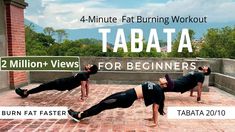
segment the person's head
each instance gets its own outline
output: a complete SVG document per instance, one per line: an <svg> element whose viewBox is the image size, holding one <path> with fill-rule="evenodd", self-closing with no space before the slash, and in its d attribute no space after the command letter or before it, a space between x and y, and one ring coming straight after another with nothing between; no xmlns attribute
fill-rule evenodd
<svg viewBox="0 0 235 132"><path fill-rule="evenodd" d="M203 67L199 67L197 68L205 74L203 75L210 75L211 71L211 70L208 66L204 66Z"/></svg>
<svg viewBox="0 0 235 132"><path fill-rule="evenodd" d="M85 66L85 70L91 74L96 74L98 70L98 67L95 65L88 64Z"/></svg>
<svg viewBox="0 0 235 132"><path fill-rule="evenodd" d="M165 77L161 77L160 79L159 77L159 83L162 88L166 88L167 86L167 81Z"/></svg>
<svg viewBox="0 0 235 132"><path fill-rule="evenodd" d="M166 88L171 89L174 87L174 83L173 82L167 73L166 75L165 73L165 77L163 77L159 78L159 83L162 88Z"/></svg>

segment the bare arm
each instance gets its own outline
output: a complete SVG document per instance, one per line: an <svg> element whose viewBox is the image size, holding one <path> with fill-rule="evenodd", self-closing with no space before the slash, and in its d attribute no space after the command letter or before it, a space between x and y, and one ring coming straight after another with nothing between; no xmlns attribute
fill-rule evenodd
<svg viewBox="0 0 235 132"><path fill-rule="evenodd" d="M83 100L85 96L86 88L86 81L81 81L81 100Z"/></svg>
<svg viewBox="0 0 235 132"><path fill-rule="evenodd" d="M193 89L191 89L190 92L190 96L193 97Z"/></svg>
<svg viewBox="0 0 235 132"><path fill-rule="evenodd" d="M86 85L86 97L88 97L89 91L89 81L87 79L86 83L85 87Z"/></svg>
<svg viewBox="0 0 235 132"><path fill-rule="evenodd" d="M201 99L202 85L202 83L200 82L198 82L197 96L197 101L200 101Z"/></svg>
<svg viewBox="0 0 235 132"><path fill-rule="evenodd" d="M159 105L154 103L152 106L153 114L153 126L152 124L153 127L157 126L158 118L158 111Z"/></svg>

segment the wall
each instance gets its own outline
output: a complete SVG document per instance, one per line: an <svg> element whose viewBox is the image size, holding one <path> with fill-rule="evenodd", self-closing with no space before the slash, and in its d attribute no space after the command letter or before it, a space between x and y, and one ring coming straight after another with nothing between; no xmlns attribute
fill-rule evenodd
<svg viewBox="0 0 235 132"><path fill-rule="evenodd" d="M211 59L207 59L207 60L210 64L213 72L211 76L210 77L210 85L212 85L221 89L225 91L235 95L235 61L234 59L220 58L209 58Z"/></svg>
<svg viewBox="0 0 235 132"><path fill-rule="evenodd" d="M5 9L4 2L2 1L0 1L0 56L6 56L7 54L7 50L6 35L6 28L5 13ZM6 72L0 71L0 91L5 90L8 88L9 84L8 72Z"/></svg>
<svg viewBox="0 0 235 132"><path fill-rule="evenodd" d="M223 63L222 68L222 72L220 72L226 75L234 76L235 78L235 60L231 59L223 59L222 62Z"/></svg>
<svg viewBox="0 0 235 132"><path fill-rule="evenodd" d="M8 56L25 56L26 54L25 36L24 25L24 9L27 5L28 4L23 1L25 0L4 0L5 4L6 19L7 27L7 34L8 52ZM14 88L22 86L28 84L28 73L26 72L9 72L10 84L10 88Z"/></svg>
<svg viewBox="0 0 235 132"><path fill-rule="evenodd" d="M225 91L235 95L235 77L231 76L218 73L215 73L214 76L214 85L219 88Z"/></svg>

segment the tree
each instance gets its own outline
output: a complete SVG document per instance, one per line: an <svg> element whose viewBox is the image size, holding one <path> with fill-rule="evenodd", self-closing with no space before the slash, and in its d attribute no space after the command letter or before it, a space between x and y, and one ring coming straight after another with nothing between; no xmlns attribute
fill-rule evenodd
<svg viewBox="0 0 235 132"><path fill-rule="evenodd" d="M49 47L49 46L54 44L55 42L55 38L54 40L51 36L43 34L44 33L37 33L35 37L37 41L42 43L45 47Z"/></svg>
<svg viewBox="0 0 235 132"><path fill-rule="evenodd" d="M235 27L223 27L225 28L217 29L219 28L214 28L208 29L207 33L204 36L204 41L202 47L200 51L200 56L203 57L223 58L235 58Z"/></svg>
<svg viewBox="0 0 235 132"><path fill-rule="evenodd" d="M58 43L60 43L65 39L63 38L67 38L67 32L66 34L65 30L61 29L59 29L55 31L58 39L58 41L57 39Z"/></svg>
<svg viewBox="0 0 235 132"><path fill-rule="evenodd" d="M26 54L31 56L42 55L48 55L48 47L52 46L51 45L55 44L55 41L51 36L43 34L44 33L38 33L33 30L34 26L35 25L31 24L29 25L25 25L25 34L26 50Z"/></svg>
<svg viewBox="0 0 235 132"><path fill-rule="evenodd" d="M28 56L44 56L49 55L47 53L47 49L40 43L36 41L33 41L29 43L26 45L26 52Z"/></svg>
<svg viewBox="0 0 235 132"><path fill-rule="evenodd" d="M197 56L197 52L194 50L198 47L197 46L194 42L194 44L192 43L192 46L193 52L189 52L187 48L186 50L185 47L182 52L178 52L178 49L180 41L181 36L181 32L179 32L176 39L173 41L172 52L168 53L168 56L173 57L195 57ZM192 42L193 38L194 39L195 32L191 29L189 29L189 34L191 42Z"/></svg>
<svg viewBox="0 0 235 132"><path fill-rule="evenodd" d="M45 27L43 30L44 34L47 35L51 36L52 37L54 35L55 31L52 27Z"/></svg>
<svg viewBox="0 0 235 132"><path fill-rule="evenodd" d="M25 38L26 44L30 43L32 40L33 42L37 33L33 30L34 26L32 23L28 25L25 25Z"/></svg>

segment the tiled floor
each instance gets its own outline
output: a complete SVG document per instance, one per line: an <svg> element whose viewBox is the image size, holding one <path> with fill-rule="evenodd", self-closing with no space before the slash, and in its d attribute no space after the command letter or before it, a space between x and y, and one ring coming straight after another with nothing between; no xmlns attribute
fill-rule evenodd
<svg viewBox="0 0 235 132"><path fill-rule="evenodd" d="M133 132L150 132L154 131L165 132L187 132L196 131L201 132L206 131L210 132L217 131L235 132L235 120L176 120L168 119L167 115L163 116L159 116L159 126L154 128L148 126L151 122L144 119L151 117L152 111L150 106L146 108L142 100L137 100L130 108L124 109L114 109L105 111L96 116L85 119L79 123L74 123L71 119L51 120L0 120L0 132L9 131L51 131L72 132L70 131L79 132L118 132L126 131ZM31 95L27 98L23 99L18 96L12 91L8 91L0 94L0 106L65 106L77 110L84 110L97 103L105 97L113 93L134 87L133 85L105 85L91 84L90 93L89 98L84 102L79 102L78 100L80 96L80 87L71 91L66 91L62 92L58 91L49 91ZM202 94L202 98L205 103L199 104L196 102L196 98L189 97L189 92L183 94L177 93L166 93L165 110L167 113L167 107L170 106L235 106L235 96L229 94L214 87L210 87L210 92L206 92ZM31 88L37 86L37 84L32 84L25 87L26 88Z"/></svg>

